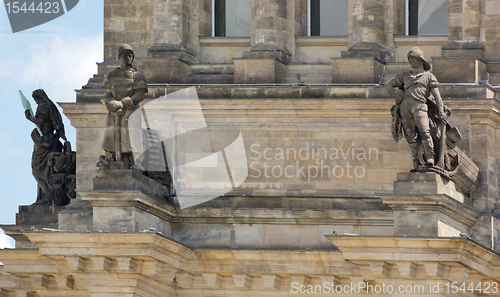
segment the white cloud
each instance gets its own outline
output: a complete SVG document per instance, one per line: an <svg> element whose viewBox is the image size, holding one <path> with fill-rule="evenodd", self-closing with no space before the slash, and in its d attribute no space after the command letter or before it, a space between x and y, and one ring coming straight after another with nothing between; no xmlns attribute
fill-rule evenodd
<svg viewBox="0 0 500 297"><path fill-rule="evenodd" d="M14 246L12 238L9 237L2 232L4 231L0 229L0 249L9 248L14 248ZM3 265L2 261L1 263L0 261L0 266Z"/></svg>
<svg viewBox="0 0 500 297"><path fill-rule="evenodd" d="M0 249L9 248L14 248L13 241L11 238L4 234L3 230L0 229Z"/></svg>
<svg viewBox="0 0 500 297"><path fill-rule="evenodd" d="M29 48L29 56L25 57L12 57L5 61L0 61L0 64L7 68L3 73L11 75L16 74L12 78L15 82L21 85L32 85L41 86L47 93L54 102L75 102L75 89L80 89L97 71L96 62L102 61L102 34L91 36L79 36L55 34L49 34L46 41L38 43L31 44Z"/></svg>

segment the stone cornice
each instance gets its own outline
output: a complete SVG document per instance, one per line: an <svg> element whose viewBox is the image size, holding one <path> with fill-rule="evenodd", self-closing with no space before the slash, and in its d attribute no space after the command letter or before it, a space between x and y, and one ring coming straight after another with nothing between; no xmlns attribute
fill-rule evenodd
<svg viewBox="0 0 500 297"><path fill-rule="evenodd" d="M221 223L244 224L308 224L363 225L392 226L394 220L392 211L374 210L335 210L329 209L317 210L295 209L271 209L247 208L243 209L231 208L198 208L176 209L165 203L154 199L137 191L120 192L108 191L94 191L79 191L79 195L85 201L91 203L93 207L134 207L151 213L172 223L209 223L214 224Z"/></svg>
<svg viewBox="0 0 500 297"><path fill-rule="evenodd" d="M383 87L341 86L289 87L273 87L257 86L235 87L206 86L198 89L201 104L206 116L222 116L226 115L234 116L237 110L243 110L243 115L249 116L266 114L270 116L323 117L372 117L390 119L389 111L395 100L388 98ZM442 87L441 91L445 104L457 113L467 112L475 117L491 119L496 122L500 122L500 103L496 100L492 100L494 93L485 87ZM88 127L104 127L105 106L96 99L95 103L59 103L75 128L84 125ZM169 93L182 88L180 87L169 87ZM148 103L152 99L148 98L142 104Z"/></svg>
<svg viewBox="0 0 500 297"><path fill-rule="evenodd" d="M484 274L489 277L497 279L500 277L500 258L499 254L474 242L470 239L457 237L451 238L398 237L360 236L337 236L328 234L324 236L331 241L335 246L339 248L343 256L346 260L358 262L362 261L367 263L371 260L395 262L399 261L420 262L437 262L445 264L454 263L460 263Z"/></svg>

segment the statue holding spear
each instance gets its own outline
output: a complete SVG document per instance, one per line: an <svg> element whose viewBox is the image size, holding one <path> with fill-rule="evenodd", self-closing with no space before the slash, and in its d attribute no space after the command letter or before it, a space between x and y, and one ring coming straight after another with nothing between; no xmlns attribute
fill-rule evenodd
<svg viewBox="0 0 500 297"><path fill-rule="evenodd" d="M59 153L63 151L63 146L59 140L61 138L67 142L64 126L61 115L54 103L50 100L45 91L40 89L33 91L32 96L38 106L34 115L28 100L27 100L20 90L21 97L25 111L25 117L37 126L31 133L31 137L34 143L34 147L32 157L32 172L34 177L38 184L37 197L35 204L39 205L50 204L58 197L54 197L53 186L50 179L54 173L51 163L54 153Z"/></svg>

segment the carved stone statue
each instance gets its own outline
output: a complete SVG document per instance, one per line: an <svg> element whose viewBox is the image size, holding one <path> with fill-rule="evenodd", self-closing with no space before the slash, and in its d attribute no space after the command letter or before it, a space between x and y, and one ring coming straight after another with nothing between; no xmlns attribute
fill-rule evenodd
<svg viewBox="0 0 500 297"><path fill-rule="evenodd" d="M408 52L407 56L412 70L398 75L386 84L385 88L390 95L396 99L396 103L392 109L393 120L392 133L396 141L400 140L404 134L411 149L414 168L412 171L429 172L436 172L449 178L455 173L458 166L456 159L451 164L446 149L446 131L448 124L448 118L451 114L450 110L444 105L438 88L439 84L435 76L429 72L431 67L425 59L421 50L415 47ZM394 88L399 88L403 92L396 92Z"/></svg>
<svg viewBox="0 0 500 297"><path fill-rule="evenodd" d="M105 155L101 156L97 165L101 169L106 169L113 168L120 169L133 168L139 166L134 164L128 128L128 120L131 114L138 108L138 104L143 100L148 90L143 75L132 67L134 56L134 51L130 45L124 44L119 47L118 56L121 66L113 71L109 74L105 83L105 87L108 91L106 95L105 103L108 113L106 123L106 129L103 142L103 148L105 151Z"/></svg>
<svg viewBox="0 0 500 297"><path fill-rule="evenodd" d="M37 109L33 118L29 109L25 110L25 115L27 119L37 125L39 129L35 128L31 134L34 145L32 157L32 173L38 184L37 197L35 204L40 205L49 204L53 203L60 206L69 204L71 198L75 197L76 180L75 175L76 153L71 151L71 145L66 139L64 127L61 116L57 108L42 89L38 89L33 92L32 96L37 104ZM65 141L64 148L59 139L61 138Z"/></svg>

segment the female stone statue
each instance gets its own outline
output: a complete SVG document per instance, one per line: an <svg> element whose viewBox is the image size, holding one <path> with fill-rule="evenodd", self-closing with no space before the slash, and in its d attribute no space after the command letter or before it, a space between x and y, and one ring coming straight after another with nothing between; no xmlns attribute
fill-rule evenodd
<svg viewBox="0 0 500 297"><path fill-rule="evenodd" d="M32 173L38 184L37 197L35 204L51 204L53 200L52 191L49 180L53 173L49 161L49 155L54 152L62 152L63 146L59 140L61 138L66 141L64 127L61 116L57 108L42 89L33 90L32 96L38 106L34 117L31 117L29 109L25 111L25 115L28 120L39 126L42 136L36 128L32 131L31 136L34 143L34 147L32 157Z"/></svg>

